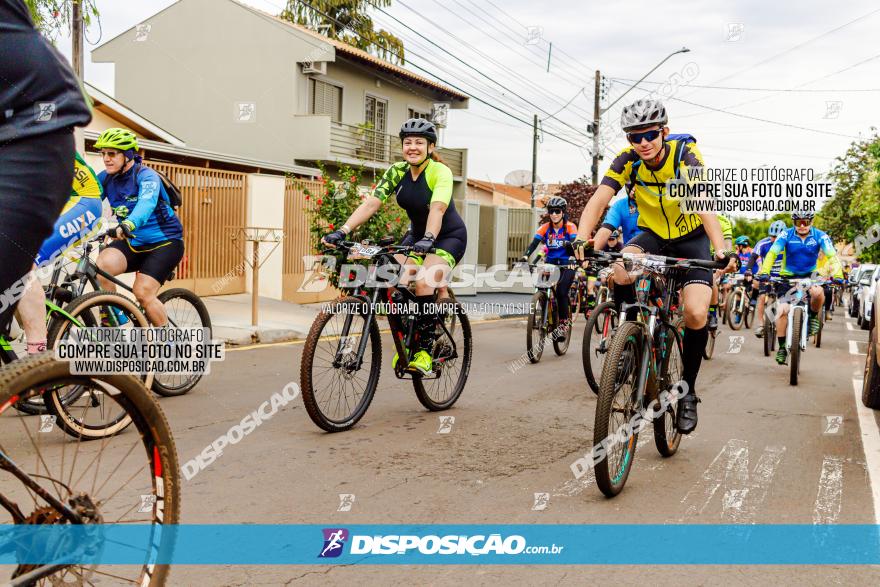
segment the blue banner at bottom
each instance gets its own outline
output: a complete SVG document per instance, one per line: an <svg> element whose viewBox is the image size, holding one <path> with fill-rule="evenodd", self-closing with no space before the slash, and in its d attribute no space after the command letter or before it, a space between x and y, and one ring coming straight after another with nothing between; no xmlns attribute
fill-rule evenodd
<svg viewBox="0 0 880 587"><path fill-rule="evenodd" d="M42 526L0 525L0 564L229 564L236 565L363 564L553 564L583 565L632 564L709 565L853 565L880 564L880 526L874 525L366 525L353 524L341 526L317 525L186 525L168 526L124 525Z"/></svg>

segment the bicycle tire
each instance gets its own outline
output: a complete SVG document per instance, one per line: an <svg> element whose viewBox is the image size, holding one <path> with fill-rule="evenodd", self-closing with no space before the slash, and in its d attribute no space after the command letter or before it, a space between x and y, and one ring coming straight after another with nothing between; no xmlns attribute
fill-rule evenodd
<svg viewBox="0 0 880 587"><path fill-rule="evenodd" d="M801 332L803 325L803 311L797 311L793 308L789 318L793 320L792 327L792 344L789 355L790 365L790 385L795 386L798 384L799 369L801 354L800 344ZM793 318L796 313L797 318Z"/></svg>
<svg viewBox="0 0 880 587"><path fill-rule="evenodd" d="M573 331L573 323L569 323L565 331L565 336L560 337L558 330L562 327L562 321L558 319L554 320L554 328L552 338L552 342L555 354L558 356L563 356L567 351L569 347ZM558 317L558 305L554 309Z"/></svg>
<svg viewBox="0 0 880 587"><path fill-rule="evenodd" d="M821 348L821 340L824 327L825 320L824 316L825 312L824 308L820 308L818 317L819 319L819 329L815 336L815 344L816 348Z"/></svg>
<svg viewBox="0 0 880 587"><path fill-rule="evenodd" d="M619 380L622 371L630 376L633 382L638 381L638 373L642 350L642 328L637 324L630 322L623 322L613 340L605 360L595 414L593 446L597 446L610 437L609 426L614 411L614 399L617 394L618 386L627 382ZM632 467L638 435L638 431L633 431L627 442L621 465L613 476L609 468L609 459L607 454L594 467L597 486L606 497L614 497L622 491ZM624 409L624 421L629 422L632 415ZM630 353L631 357L628 364L626 353ZM637 392L633 388L631 396ZM635 405L633 412L639 408ZM615 429L613 436L618 435Z"/></svg>
<svg viewBox="0 0 880 587"><path fill-rule="evenodd" d="M139 435L150 463L147 472L150 478L155 499L151 514L153 525L176 525L180 519L180 468L175 444L168 421L157 401L136 377L128 375L71 375L69 362L55 361L50 353L42 353L19 360L0 368L0 412L17 396L59 383L74 380L84 383L99 382L113 389L115 400L126 409ZM144 564L138 580L130 580L133 583L158 587L166 584L170 569L168 564L148 564ZM160 541L153 552L163 559L169 558L174 549L175 533L161 530L158 534ZM75 483L84 485L70 488L69 495L77 494L90 484L92 493L96 492L90 476L81 477ZM43 487L52 488L60 499L59 489L63 484L46 483ZM119 566L113 566L113 576L119 576ZM111 497L106 500L96 500L104 508ZM69 567L65 567L54 574L62 573ZM82 574L90 574L89 569L84 569ZM49 476L49 470L44 468L43 473Z"/></svg>
<svg viewBox="0 0 880 587"><path fill-rule="evenodd" d="M747 295L744 301L745 306L744 323L747 330L751 329L753 324L756 310L756 305L753 306L751 303L751 297Z"/></svg>
<svg viewBox="0 0 880 587"><path fill-rule="evenodd" d="M172 321L170 314L168 323L175 327L184 328L206 328L210 331L207 340L211 340L212 327L209 312L201 298L193 292L184 288L172 288L159 294L158 298L163 306L174 300L183 300L192 307L198 319L198 325L195 321L185 324L178 321ZM157 373L153 381L152 390L162 396L171 397L184 395L196 386L203 377L204 373L196 373L176 385L169 382L178 376Z"/></svg>
<svg viewBox="0 0 880 587"><path fill-rule="evenodd" d="M737 331L741 329L744 321L742 313L738 310L740 299L743 295L742 291L738 287L729 295L725 315L726 313L726 318L725 323L729 325L732 330Z"/></svg>
<svg viewBox="0 0 880 587"><path fill-rule="evenodd" d="M545 338L544 319L544 313L547 307L547 295L540 291L534 294L531 300L530 311L527 321L527 356L530 362L535 364L540 361L543 354ZM534 340L537 333L538 341Z"/></svg>
<svg viewBox="0 0 880 587"><path fill-rule="evenodd" d="M681 370L683 366L683 335L685 323L683 318L679 318L673 327L662 325L673 338L672 344L668 346L669 350L663 358L658 379L661 385L660 392L667 390L681 379ZM660 455L666 458L673 456L679 448L682 436L676 426L676 420L678 408L678 400L668 405L663 416L658 416L656 411L652 414L653 430L655 445ZM676 352L679 358L678 372L669 373Z"/></svg>
<svg viewBox="0 0 880 587"><path fill-rule="evenodd" d="M433 385L429 382L442 380L442 376L435 380L426 380L417 376L413 378L414 390L419 401L425 408L431 411L442 411L451 408L460 397L466 384L472 360L473 345L471 327L466 313L460 304L454 302L449 298L444 298L436 302L440 308L451 307L455 309L454 320L458 322L451 331L453 335L460 330L462 335L462 349L458 349L461 353L456 360L461 359L462 367L459 372L457 380L447 398L439 402L432 397L428 387ZM438 338L435 343L432 355L436 361L438 356L442 356L444 341ZM442 333L442 337L449 338L443 330L438 327L438 333Z"/></svg>
<svg viewBox="0 0 880 587"><path fill-rule="evenodd" d="M774 349L776 336L775 327L775 322L765 315L763 319L764 321L764 330L763 339L764 356L768 358Z"/></svg>
<svg viewBox="0 0 880 587"><path fill-rule="evenodd" d="M350 429L363 417L373 398L378 382L381 369L381 339L375 316L372 321L368 334L370 340L365 352L371 353L371 363L363 395L350 413L342 418L331 418L326 416L321 409L313 370L316 351L321 338L321 333L329 321L336 315L338 310L366 303L364 299L352 296L348 296L334 302L329 308L325 308L316 318L311 327L304 346L300 372L300 379L303 401L308 415L317 426L328 432L340 432ZM352 314L363 317L365 313ZM338 336L331 335L331 339L338 339ZM335 367L335 372L339 372L340 367Z"/></svg>
<svg viewBox="0 0 880 587"><path fill-rule="evenodd" d="M705 360L711 360L713 356L714 352L715 344L718 332L717 329L714 331L709 331L706 345L703 350L703 356Z"/></svg>
<svg viewBox="0 0 880 587"><path fill-rule="evenodd" d="M585 327L582 345L582 362L586 379L590 388L594 394L598 395L604 357L610 348L611 334L617 326L618 318L616 307L613 302L606 302L594 308ZM599 343L594 350L593 343L594 337L605 337L604 344L604 350L599 346L603 341L599 338ZM596 353L602 353L602 358Z"/></svg>
<svg viewBox="0 0 880 587"><path fill-rule="evenodd" d="M85 413L98 399L91 395L91 406L87 404L82 409L74 402L61 400L56 392L48 396L49 401L47 407L50 413L57 416L58 425L71 436L85 440L94 440L117 434L129 426L131 422L123 413L113 419L95 424L87 423L80 418L75 417L74 412ZM147 328L149 324L147 319L133 301L119 294L105 291L94 291L74 299L65 307L65 311L75 319L88 314L90 319L82 318L84 324L98 324L89 311L101 306L111 305L120 309L141 328ZM58 345L74 323L68 319L56 321L49 332L47 339L53 348ZM152 382L153 374L149 373L141 379L148 388ZM79 396L77 402L83 397Z"/></svg>

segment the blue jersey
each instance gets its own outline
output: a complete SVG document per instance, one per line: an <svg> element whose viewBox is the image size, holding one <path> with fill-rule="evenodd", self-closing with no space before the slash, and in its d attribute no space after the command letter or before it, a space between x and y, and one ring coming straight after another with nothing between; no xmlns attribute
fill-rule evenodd
<svg viewBox="0 0 880 587"><path fill-rule="evenodd" d="M812 226L809 232L803 239L796 232L796 228L792 227L781 233L771 247L762 264L761 273L767 273L771 269L777 256L784 251L785 257L779 275L783 277L805 277L810 275L816 268L820 251L824 253L829 260L836 260L836 251L830 238L827 234Z"/></svg>
<svg viewBox="0 0 880 587"><path fill-rule="evenodd" d="M637 225L639 216L635 201L625 197L614 203L609 209L602 226L613 231L622 228L622 242L626 243L642 231Z"/></svg>
<svg viewBox="0 0 880 587"><path fill-rule="evenodd" d="M155 244L171 240L182 240L183 236L182 224L172 208L161 179L154 170L136 163L129 171L108 175L106 171L99 173L98 178L104 187L104 196L110 204L116 217L121 221L128 220L134 223L133 237L130 242L132 247Z"/></svg>
<svg viewBox="0 0 880 587"><path fill-rule="evenodd" d="M566 221L564 225L557 229L553 228L552 224L548 222L540 226L535 234L535 238L538 239L547 246L547 253L545 261L550 264L563 265L567 264L570 256L569 243L573 242L577 236L577 226L570 222Z"/></svg>
<svg viewBox="0 0 880 587"><path fill-rule="evenodd" d="M758 259L762 262L766 257L773 243L773 238L768 236L757 242L746 268L750 272ZM785 255L784 250L776 258L770 271L770 275L778 278Z"/></svg>

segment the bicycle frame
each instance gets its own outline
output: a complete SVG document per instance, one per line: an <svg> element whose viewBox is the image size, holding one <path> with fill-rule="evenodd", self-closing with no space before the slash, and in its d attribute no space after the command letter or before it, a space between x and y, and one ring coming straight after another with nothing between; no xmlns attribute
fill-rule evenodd
<svg viewBox="0 0 880 587"><path fill-rule="evenodd" d="M786 330L786 350L790 351L794 341L792 341L794 317L795 312L803 313L802 324L805 326L808 324L809 297L808 292L809 288L812 284L808 278L804 280L798 280L795 293L795 301L792 303ZM808 333L809 328L802 327L800 335L799 347L801 351L805 351L807 347Z"/></svg>

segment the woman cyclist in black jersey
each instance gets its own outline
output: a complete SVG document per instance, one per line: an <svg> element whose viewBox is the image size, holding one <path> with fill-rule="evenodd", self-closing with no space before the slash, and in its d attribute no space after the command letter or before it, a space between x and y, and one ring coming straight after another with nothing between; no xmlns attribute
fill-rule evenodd
<svg viewBox="0 0 880 587"><path fill-rule="evenodd" d="M453 174L435 152L437 137L435 124L423 119L409 119L401 126L400 133L404 161L392 165L385 173L372 194L352 214L341 228L326 235L321 241L328 246L335 246L370 218L393 193L411 221L410 239L413 243L413 253L408 257L398 256L398 261L408 267L408 272L418 267L415 279L416 294L419 307L417 322L419 346L408 366L408 371L431 374L433 360L430 353L433 343L435 317L426 311L434 299L435 288L445 288L451 270L463 257L467 243L467 230L452 201Z"/></svg>

